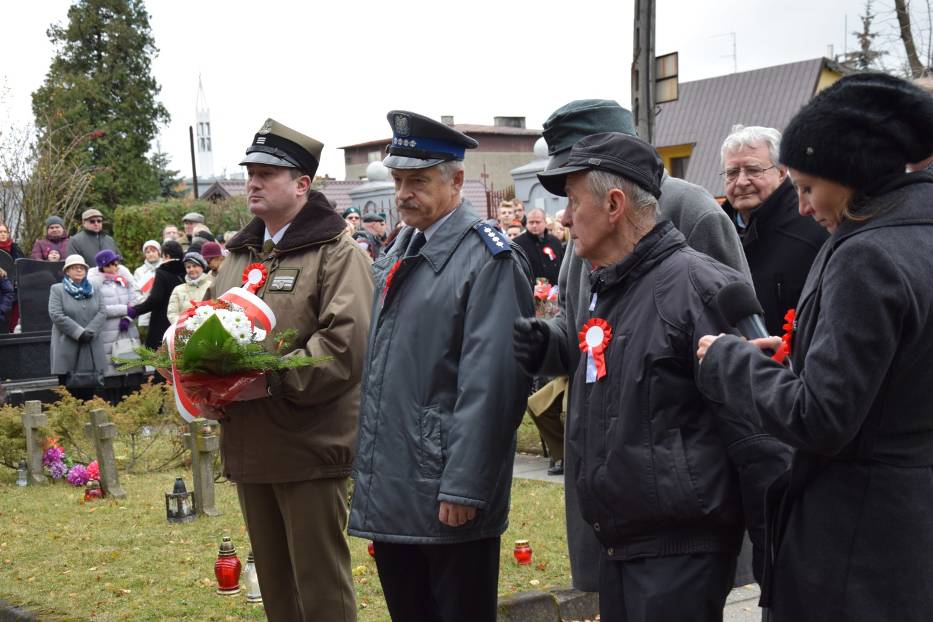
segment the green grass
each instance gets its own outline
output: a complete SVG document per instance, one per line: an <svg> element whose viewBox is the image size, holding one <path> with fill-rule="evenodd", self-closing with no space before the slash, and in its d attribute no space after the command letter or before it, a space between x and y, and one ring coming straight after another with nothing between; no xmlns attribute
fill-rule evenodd
<svg viewBox="0 0 933 622"><path fill-rule="evenodd" d="M84 504L81 490L62 483L44 487L17 488L11 472L0 473L0 599L28 607L43 620L143 621L148 620L264 620L262 607L246 603L244 595L225 597L216 595L213 566L222 535L230 535L244 564L249 546L232 483L217 484L216 495L221 517L199 519L185 525L170 525L165 521L164 496L178 474L191 486L190 471L137 475L121 473L121 483L128 496L122 501L106 500ZM499 596L521 591L570 585L569 563L566 554L562 485L517 479L513 486L510 528L502 537ZM367 541L349 538L360 621L389 620L373 560L367 555ZM518 567L512 556L512 543L519 538L529 539L535 552L532 566Z"/></svg>
<svg viewBox="0 0 933 622"><path fill-rule="evenodd" d="M536 426L530 416L526 412L517 431L517 451L523 453L538 455L543 455L543 449L540 434Z"/></svg>

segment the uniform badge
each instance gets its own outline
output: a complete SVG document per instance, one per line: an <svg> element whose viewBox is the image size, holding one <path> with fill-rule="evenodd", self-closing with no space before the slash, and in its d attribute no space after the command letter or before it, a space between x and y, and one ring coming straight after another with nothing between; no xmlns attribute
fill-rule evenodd
<svg viewBox="0 0 933 622"><path fill-rule="evenodd" d="M284 293L293 291L301 270L301 268L278 268L274 274L270 277L266 290L268 293Z"/></svg>
<svg viewBox="0 0 933 622"><path fill-rule="evenodd" d="M267 134L271 132L273 128L273 119L267 119L263 126L259 129L258 134Z"/></svg>
<svg viewBox="0 0 933 622"><path fill-rule="evenodd" d="M410 132L410 120L408 116L403 114L396 114L394 118L394 125L395 133L400 136L408 136Z"/></svg>

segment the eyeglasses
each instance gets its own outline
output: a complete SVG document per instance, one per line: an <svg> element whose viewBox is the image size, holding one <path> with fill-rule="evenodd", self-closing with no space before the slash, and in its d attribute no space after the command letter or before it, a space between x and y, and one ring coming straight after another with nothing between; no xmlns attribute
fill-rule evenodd
<svg viewBox="0 0 933 622"><path fill-rule="evenodd" d="M103 220L104 219L97 218L93 218L95 219L88 219L86 222L93 224L102 224Z"/></svg>
<svg viewBox="0 0 933 622"><path fill-rule="evenodd" d="M736 182L742 172L744 172L747 179L752 179L756 180L761 178L766 171L777 168L776 164L765 168L755 166L731 168L719 174L724 177L727 182Z"/></svg>

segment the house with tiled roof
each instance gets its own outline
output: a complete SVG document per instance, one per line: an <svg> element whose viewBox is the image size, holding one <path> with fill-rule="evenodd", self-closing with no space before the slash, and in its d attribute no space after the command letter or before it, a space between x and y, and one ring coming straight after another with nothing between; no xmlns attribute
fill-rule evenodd
<svg viewBox="0 0 933 622"><path fill-rule="evenodd" d="M802 61L679 84L679 99L659 105L655 123L655 146L671 174L706 188L713 196L722 197L724 193L721 172L720 147L735 124L765 126L783 130L796 112L817 93L833 83L847 72L844 68L826 57Z"/></svg>
<svg viewBox="0 0 933 622"><path fill-rule="evenodd" d="M541 135L541 131L525 128L525 117L495 117L493 125L455 124L452 116L443 116L440 121L477 140L480 145L475 149L467 150L464 162L466 180L476 180L488 190L503 190L512 185L511 170L526 163L533 158L534 143ZM365 179L367 166L374 161L381 161L385 156L391 137L343 146L347 181Z"/></svg>

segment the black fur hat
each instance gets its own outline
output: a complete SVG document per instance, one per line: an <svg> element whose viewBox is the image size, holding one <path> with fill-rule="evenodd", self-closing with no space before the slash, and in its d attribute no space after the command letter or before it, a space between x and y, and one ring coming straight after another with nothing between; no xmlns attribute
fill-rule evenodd
<svg viewBox="0 0 933 622"><path fill-rule="evenodd" d="M870 189L889 177L903 173L906 164L922 160L933 154L933 96L905 80L879 73L866 73L846 76L817 95L794 116L783 133L780 149L780 160L782 164L809 174L835 181L847 187L870 194Z"/></svg>

